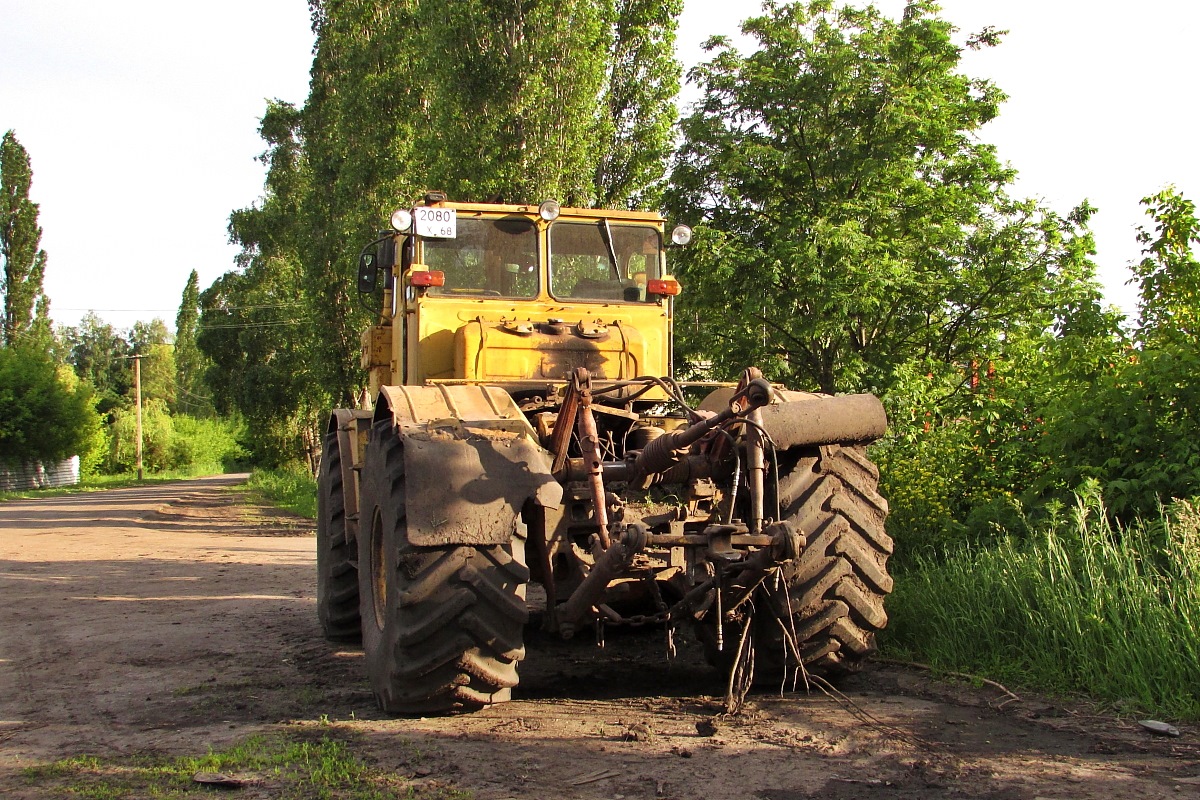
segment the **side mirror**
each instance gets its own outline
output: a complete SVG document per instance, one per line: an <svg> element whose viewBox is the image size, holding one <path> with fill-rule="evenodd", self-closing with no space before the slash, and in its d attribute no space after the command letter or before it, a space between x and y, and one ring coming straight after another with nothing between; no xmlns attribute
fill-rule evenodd
<svg viewBox="0 0 1200 800"><path fill-rule="evenodd" d="M364 294L374 294L377 285L379 265L377 255L369 250L364 250L360 255L358 267L357 282L358 292Z"/></svg>

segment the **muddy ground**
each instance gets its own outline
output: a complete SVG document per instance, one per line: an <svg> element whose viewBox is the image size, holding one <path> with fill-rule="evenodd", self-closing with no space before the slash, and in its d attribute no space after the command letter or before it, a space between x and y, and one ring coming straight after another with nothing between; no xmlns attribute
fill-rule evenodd
<svg viewBox="0 0 1200 800"><path fill-rule="evenodd" d="M360 651L321 639L314 607L314 540L311 523L245 503L231 476L166 485L0 504L0 797L42 797L21 778L19 769L72 755L201 754L263 731L320 727L347 738L357 756L419 784L470 791L479 800L511 798L650 798L798 800L802 798L1151 798L1200 796L1200 740L1194 727L1184 726L1180 739L1155 738L1128 719L1093 712L1084 704L1022 696L1020 703L987 685L935 681L920 670L877 664L844 684L845 700L818 693L755 694L739 717L723 717L723 684L685 644L677 660L667 661L661 632L610 633L602 650L586 638L560 642L531 631L516 700L466 717L391 719L377 712L363 676Z"/></svg>

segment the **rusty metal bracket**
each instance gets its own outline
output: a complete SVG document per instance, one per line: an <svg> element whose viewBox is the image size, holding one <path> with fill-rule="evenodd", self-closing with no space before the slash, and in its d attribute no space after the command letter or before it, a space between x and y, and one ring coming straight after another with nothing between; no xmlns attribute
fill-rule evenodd
<svg viewBox="0 0 1200 800"><path fill-rule="evenodd" d="M566 387L563 399L555 423L549 449L553 456L551 472L557 476L561 473L567 462L568 453L571 433L575 426L576 417L580 404L580 388L575 375Z"/></svg>
<svg viewBox="0 0 1200 800"><path fill-rule="evenodd" d="M648 531L646 527L636 522L625 527L617 541L610 545L597 559L585 578L568 599L558 610L559 633L565 638L572 637L582 620L589 616L593 608L601 599L611 580L629 568L633 558L645 548Z"/></svg>
<svg viewBox="0 0 1200 800"><path fill-rule="evenodd" d="M586 368L579 367L575 370L572 377L572 384L575 388L579 401L579 413L576 420L582 455L592 496L599 541L601 548L607 550L611 544L608 532L608 519L607 500L603 478L603 466L599 442L599 433L592 410L591 378Z"/></svg>

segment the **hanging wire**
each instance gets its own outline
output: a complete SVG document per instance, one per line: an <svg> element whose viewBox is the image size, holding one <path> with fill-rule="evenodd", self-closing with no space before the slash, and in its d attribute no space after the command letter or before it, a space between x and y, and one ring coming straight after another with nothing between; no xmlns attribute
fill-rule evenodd
<svg viewBox="0 0 1200 800"><path fill-rule="evenodd" d="M311 319L293 319L291 320L283 320L222 324L197 324L197 331L220 330L248 329L280 327L297 324L303 324L315 321Z"/></svg>

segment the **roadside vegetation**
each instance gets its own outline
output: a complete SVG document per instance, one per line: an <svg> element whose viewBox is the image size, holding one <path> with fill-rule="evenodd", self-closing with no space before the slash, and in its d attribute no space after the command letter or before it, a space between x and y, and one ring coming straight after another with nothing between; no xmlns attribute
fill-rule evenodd
<svg viewBox="0 0 1200 800"><path fill-rule="evenodd" d="M145 797L171 799L210 796L223 787L196 782L196 775L221 776L234 779L258 795L282 799L335 798L346 800L470 800L473 794L429 783L414 783L390 770L375 769L353 754L345 741L329 736L307 737L296 734L252 737L228 749L197 757L140 756L112 758L81 756L23 770L25 786L85 800L116 800Z"/></svg>
<svg viewBox="0 0 1200 800"><path fill-rule="evenodd" d="M310 519L317 519L317 489L315 479L307 469L299 466L293 466L273 469L255 470L245 487L264 502Z"/></svg>
<svg viewBox="0 0 1200 800"><path fill-rule="evenodd" d="M579 0L567 16L549 8L495 11L476 4L366 2L348 5L313 2L315 47L310 96L303 105L270 102L261 120L266 178L261 202L230 214L230 236L242 249L237 266L202 290L194 271L186 284L173 335L160 319L118 332L92 314L74 328L52 328L41 284L47 262L29 193L30 161L11 132L4 138L5 326L0 333L0 460L82 455L86 476L132 474L133 355L141 358L146 468L155 474L254 467L253 490L295 512L312 516L323 419L331 407L357 405L366 378L358 366L359 332L376 313L354 296L355 257L397 208L430 188L447 189L455 200L559 201L580 205L656 207L696 228L692 246L672 252L672 270L685 288L676 309L678 362L686 376L722 380L749 363L788 388L880 395L892 421L888 437L873 447L896 545L888 651L942 667L998 675L1031 687L1085 693L1167 715L1200 716L1194 498L1200 496L1200 267L1194 255L1200 232L1194 203L1173 187L1146 187L1143 259L1132 267L1141 302L1132 319L1103 303L1088 201L1059 209L1016 194L1017 166L1003 162L981 133L1003 111L1003 88L962 72L962 51L1004 46L1000 31L959 32L933 3L914 0L898 20L869 7L817 2L773 3L742 26L757 48L744 54L719 35L691 77L701 96L679 119L670 103L682 76L672 53L681 0ZM494 14L506 15L521 52L495 37Z"/></svg>
<svg viewBox="0 0 1200 800"><path fill-rule="evenodd" d="M885 638L890 655L912 658L942 669L969 672L1065 694L1085 694L1106 701L1120 714L1157 714L1177 718L1200 718L1200 635L1200 508L1181 500L1154 517L1124 525L1113 523L1092 483L1071 507L1057 508L1024 536L1007 535L987 545L960 548L939 560L920 559L899 577L890 605L892 620Z"/></svg>

